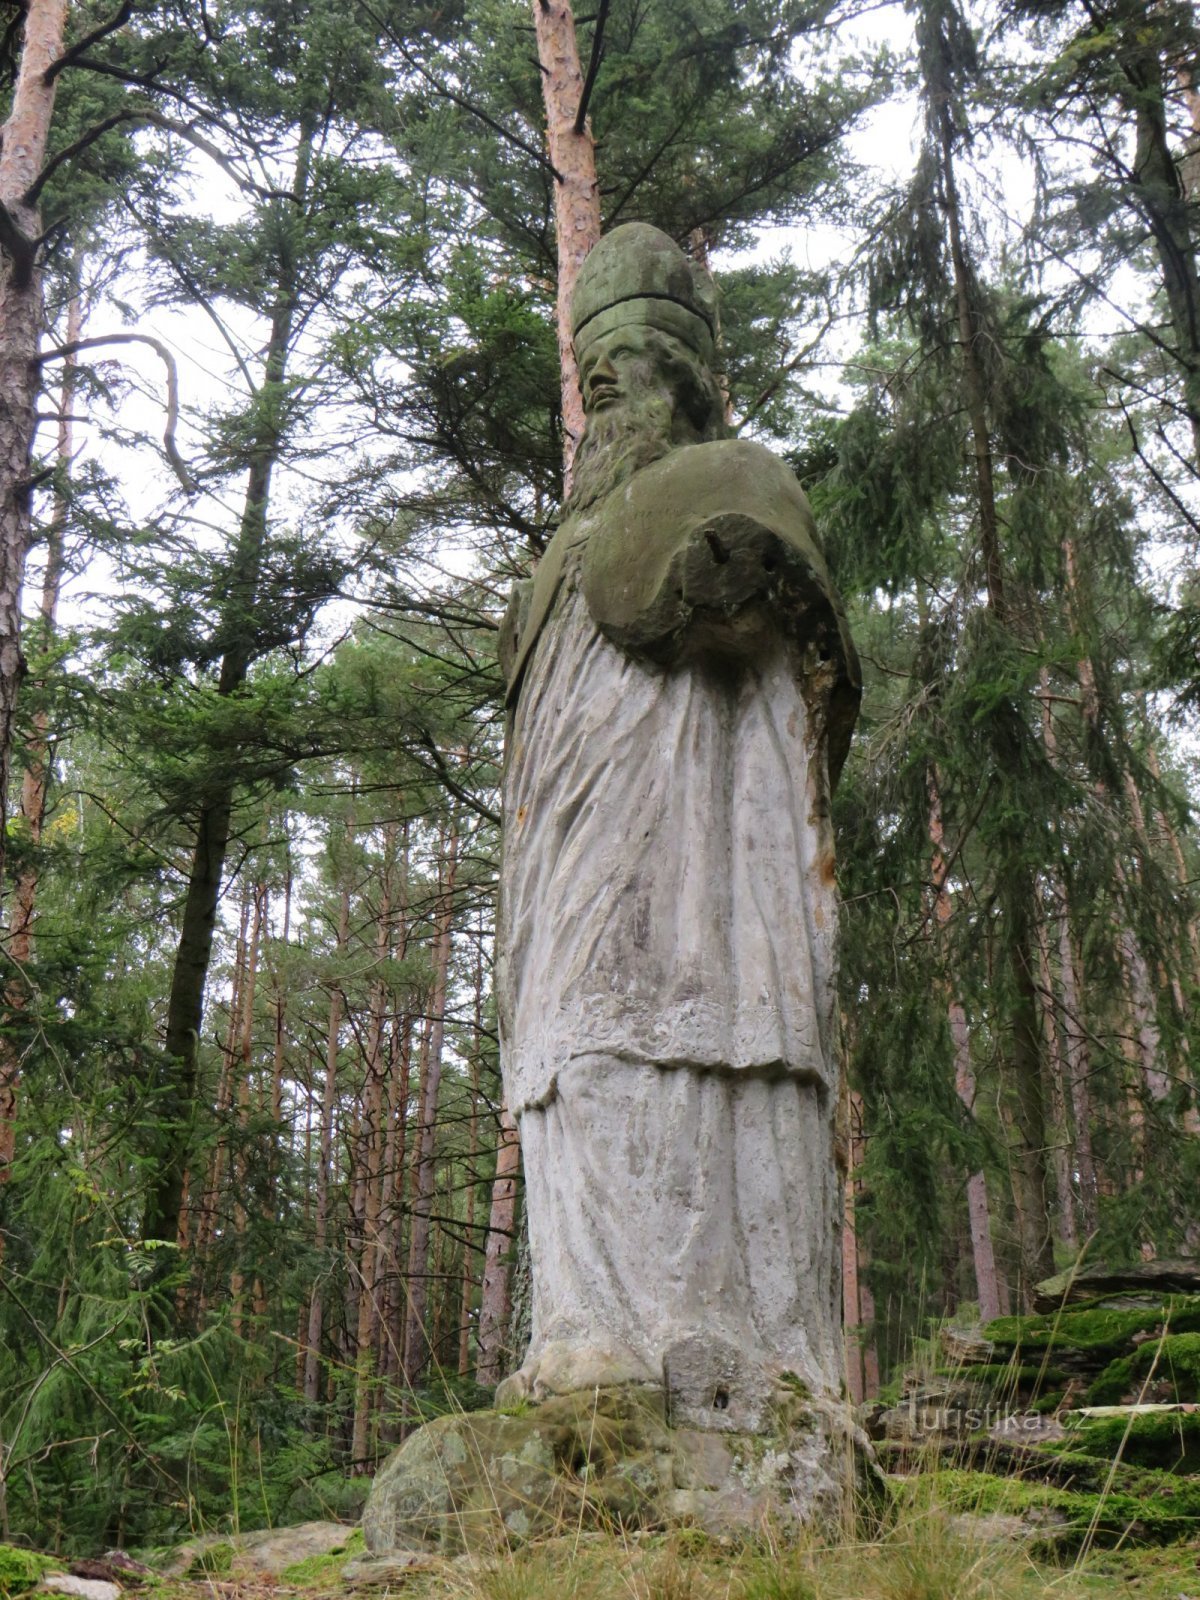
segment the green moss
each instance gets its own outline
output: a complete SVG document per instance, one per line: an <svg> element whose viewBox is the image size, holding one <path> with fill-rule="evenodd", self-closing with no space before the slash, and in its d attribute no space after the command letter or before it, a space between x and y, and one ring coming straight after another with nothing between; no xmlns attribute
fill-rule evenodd
<svg viewBox="0 0 1200 1600"><path fill-rule="evenodd" d="M1115 1359L1089 1388L1086 1399L1089 1406L1121 1403L1126 1395L1135 1395L1152 1370L1155 1384L1170 1385L1174 1392L1167 1397L1179 1403L1200 1402L1200 1332L1167 1333L1163 1339L1147 1341L1132 1354Z"/></svg>
<svg viewBox="0 0 1200 1600"><path fill-rule="evenodd" d="M0 1544L0 1596L5 1600L34 1589L45 1572L59 1568L61 1564L44 1555L7 1544Z"/></svg>
<svg viewBox="0 0 1200 1600"><path fill-rule="evenodd" d="M1028 1389L1040 1383L1062 1385L1067 1377L1061 1369L1050 1364L1023 1364L1010 1361L966 1366L962 1365L938 1367L937 1375L965 1382L985 1384L995 1388Z"/></svg>
<svg viewBox="0 0 1200 1600"><path fill-rule="evenodd" d="M365 1548L362 1530L358 1528L350 1532L344 1545L323 1554L311 1556L293 1564L285 1569L281 1575L284 1582L304 1586L317 1585L333 1582L338 1579L345 1564L353 1557L362 1554Z"/></svg>
<svg viewBox="0 0 1200 1600"><path fill-rule="evenodd" d="M230 1543L220 1542L205 1547L194 1556L183 1576L190 1579L228 1576L232 1569L235 1552L234 1546Z"/></svg>
<svg viewBox="0 0 1200 1600"><path fill-rule="evenodd" d="M1135 1384L1133 1372L1133 1356L1123 1356L1111 1362L1090 1386L1086 1392L1085 1400L1087 1405L1107 1405L1121 1403L1127 1394L1134 1390Z"/></svg>
<svg viewBox="0 0 1200 1600"><path fill-rule="evenodd" d="M1176 1474L1200 1472L1200 1413L1157 1413L1141 1416L1120 1416L1082 1420L1070 1429L1069 1446L1074 1451L1111 1460L1120 1453L1121 1459L1136 1465L1154 1466Z"/></svg>
<svg viewBox="0 0 1200 1600"><path fill-rule="evenodd" d="M998 1512L1026 1517L1033 1527L1052 1513L1043 1542L1063 1548L1075 1548L1090 1535L1099 1544L1123 1542L1162 1544L1195 1538L1200 1532L1200 1484L1161 1473L1129 1469L1119 1473L1119 1486L1106 1491L1067 1487L967 1470L947 1470L937 1473L935 1491L940 1502L955 1511L982 1513Z"/></svg>
<svg viewBox="0 0 1200 1600"><path fill-rule="evenodd" d="M999 1318L987 1324L982 1331L985 1337L1001 1351L1005 1349L1110 1352L1114 1358L1121 1354L1135 1333L1153 1331L1165 1323L1174 1335L1200 1332L1200 1296L1172 1296L1165 1299L1161 1307L1130 1309L1092 1307L1047 1315Z"/></svg>

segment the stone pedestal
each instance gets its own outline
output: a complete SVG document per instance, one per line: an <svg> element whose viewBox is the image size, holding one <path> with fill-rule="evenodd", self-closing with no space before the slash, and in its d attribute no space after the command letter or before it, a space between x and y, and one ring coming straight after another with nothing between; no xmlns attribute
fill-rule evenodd
<svg viewBox="0 0 1200 1600"><path fill-rule="evenodd" d="M360 1573L418 1553L495 1552L534 1538L583 1529L654 1529L692 1523L713 1532L748 1531L770 1524L786 1529L817 1519L828 1525L851 1514L871 1472L868 1446L847 1405L812 1398L785 1380L764 1397L756 1432L736 1432L737 1417L719 1431L692 1426L698 1397L670 1409L664 1389L634 1384L569 1394L513 1410L447 1415L421 1427L389 1458L377 1476L362 1520L368 1554Z"/></svg>

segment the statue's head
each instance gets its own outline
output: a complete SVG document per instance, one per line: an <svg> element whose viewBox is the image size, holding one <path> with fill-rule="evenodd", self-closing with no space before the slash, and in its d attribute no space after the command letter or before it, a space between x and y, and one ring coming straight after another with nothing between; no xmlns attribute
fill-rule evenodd
<svg viewBox="0 0 1200 1600"><path fill-rule="evenodd" d="M579 510L676 446L723 437L727 433L721 392L714 376L716 325L715 289L708 274L688 259L669 236L647 224L630 223L603 237L581 268L572 305L574 343L588 425L575 461L575 480L568 508Z"/></svg>

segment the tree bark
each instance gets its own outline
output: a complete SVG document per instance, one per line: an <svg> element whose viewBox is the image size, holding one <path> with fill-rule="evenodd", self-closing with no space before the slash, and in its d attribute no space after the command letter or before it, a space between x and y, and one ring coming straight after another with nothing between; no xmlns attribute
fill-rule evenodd
<svg viewBox="0 0 1200 1600"><path fill-rule="evenodd" d="M7 1025L28 1003L24 969L31 955L39 872L36 856L31 854L16 876L6 953L14 970L3 986L3 1003L6 1026L0 1034L0 1186L9 1180L15 1147L20 1071L20 1051ZM46 556L38 618L41 649L48 649L55 633L62 578L64 542L69 504L63 483L73 456L72 412L78 368L77 357L71 354L63 362L56 455L60 479L47 529ZM51 770L49 717L41 708L33 716L33 735L26 749L26 765L22 783L21 811L34 853L41 844ZM78 340L82 327L82 301L77 272L67 311L67 343ZM5 1247L0 1233L0 1259Z"/></svg>
<svg viewBox="0 0 1200 1600"><path fill-rule="evenodd" d="M1012 1003L1010 1065L1016 1100L1014 1123L1020 1142L1014 1171L1022 1190L1017 1210L1022 1223L1022 1293L1031 1307L1034 1284L1054 1273L1053 1243L1049 1220L1049 1197L1033 925L1035 893L1030 871L1020 859L1023 842L1015 837L1003 842L997 872L1006 961L1011 981ZM934 107L940 149L943 201L948 224L965 401L973 443L976 497L988 611L999 628L1011 635L1015 625L1006 590L996 502L987 385L977 343L984 329L978 312L974 276L965 243L954 164L955 129L947 87L930 76L926 86ZM998 771L1017 771L1018 709L1002 702L991 713L991 736Z"/></svg>
<svg viewBox="0 0 1200 1600"><path fill-rule="evenodd" d="M303 1388L306 1400L314 1404L320 1396L320 1362L324 1309L322 1286L323 1269L321 1259L327 1246L332 1170L333 1136L336 1104L340 1033L343 1005L341 989L336 975L331 985L326 1046L326 1066L320 1132L314 1215L313 1245L317 1263L317 1276L311 1289L305 1344ZM339 954L344 951L349 935L350 896L348 887L342 887L336 947Z"/></svg>
<svg viewBox="0 0 1200 1600"><path fill-rule="evenodd" d="M360 1475L371 1469L368 1453L377 1331L379 1320L379 1285L382 1274L380 1220L383 1204L383 1163L387 1143L384 1042L384 1025L388 994L385 973L392 941L393 887L396 823L385 828L384 862L380 881L381 897L376 922L375 956L379 974L373 986L364 1064L362 1153L363 1175L362 1243L359 1260L354 1413L350 1457L351 1474Z"/></svg>
<svg viewBox="0 0 1200 1600"><path fill-rule="evenodd" d="M1003 1298L995 1259L985 1172L980 1169L969 1175L967 1182L968 1213L975 1280L981 1320L987 1322L1002 1314ZM931 770L928 777L929 809L928 831L932 847L931 870L935 894L935 918L940 931L947 927L953 911L948 884L948 865L944 852L944 833L940 793L936 772ZM955 994L950 992L947 1004L949 1028L954 1059L955 1091L969 1117L973 1120L976 1086L971 1059L970 1035L964 1008Z"/></svg>
<svg viewBox="0 0 1200 1600"><path fill-rule="evenodd" d="M183 1181L197 1108L198 1056L204 997L235 800L235 786L227 777L217 776L200 805L180 931L168 999L164 1046L167 1061L156 1113L166 1129L157 1176L147 1196L143 1222L144 1237L176 1239ZM216 690L224 698L242 689L253 658L252 627L267 539L267 514L273 473L283 445L282 407L259 407L262 422L251 448L244 503L227 584L221 626L226 642ZM279 390L285 380L298 302L298 262L288 226L279 229L278 278L263 371L263 391ZM290 200L292 209L300 215L308 192L312 155L311 132L301 135Z"/></svg>
<svg viewBox="0 0 1200 1600"><path fill-rule="evenodd" d="M430 1351L429 1300L429 1248L435 1180L435 1137L441 1074L449 965L451 956L454 889L458 858L458 834L451 824L442 871L433 953L434 981L431 998L427 1061L418 1113L415 1190L410 1240L404 1370L407 1383L414 1385L427 1364Z"/></svg>
<svg viewBox="0 0 1200 1600"><path fill-rule="evenodd" d="M47 79L47 70L62 52L68 0L29 0L10 114L0 133L0 354L0 887L4 881L9 789L16 703L26 664L21 649L21 593L30 538L31 460L40 378L36 360L43 320L42 280L37 261L42 223L36 206L28 206L23 199L42 169L54 111L57 76ZM0 1120L6 1107L0 1099Z"/></svg>
<svg viewBox="0 0 1200 1600"><path fill-rule="evenodd" d="M499 1137L485 1253L477 1345L476 1382L482 1387L494 1387L503 1377L512 1307L511 1292L510 1255L514 1241L518 1174L520 1165L520 1148L517 1125L503 1104L499 1114Z"/></svg>
<svg viewBox="0 0 1200 1600"><path fill-rule="evenodd" d="M560 360L564 454L564 491L569 490L573 457L584 428L584 412L572 339L570 312L575 284L582 262L601 236L601 217L594 142L589 122L577 133L576 122L584 85L570 0L531 0L546 113L548 154L554 170L555 218L557 244L557 331Z"/></svg>
<svg viewBox="0 0 1200 1600"><path fill-rule="evenodd" d="M469 1137L464 1223L464 1249L458 1336L458 1376L466 1378L470 1371L471 1310L476 1281L473 1269L475 1220L478 1182L480 1071L484 1035L483 1018L484 972L483 948L484 930L482 918L476 932L476 956L474 978L474 1035L471 1062Z"/></svg>

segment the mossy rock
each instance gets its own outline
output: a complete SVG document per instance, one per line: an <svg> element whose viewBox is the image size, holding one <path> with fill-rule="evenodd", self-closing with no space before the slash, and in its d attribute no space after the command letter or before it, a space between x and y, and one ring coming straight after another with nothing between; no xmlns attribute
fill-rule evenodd
<svg viewBox="0 0 1200 1600"><path fill-rule="evenodd" d="M377 1475L364 1513L363 1528L367 1549L376 1556L427 1545L448 1553L495 1550L567 1526L585 1497L599 1516L633 1527L647 1521L649 1508L668 1485L669 1441L662 1396L631 1389L605 1392L602 1405L586 1392L557 1398L519 1415L487 1412L443 1416L422 1426L392 1455Z"/></svg>
<svg viewBox="0 0 1200 1600"><path fill-rule="evenodd" d="M187 1579L222 1578L230 1574L234 1565L235 1547L230 1541L206 1543L195 1554L181 1576Z"/></svg>
<svg viewBox="0 0 1200 1600"><path fill-rule="evenodd" d="M1162 1340L1148 1340L1131 1355L1122 1356L1110 1363L1087 1391L1087 1405L1119 1404L1128 1399L1136 1400L1150 1378L1154 1394L1147 1392L1147 1398L1170 1403L1192 1403L1200 1401L1200 1332L1168 1333Z"/></svg>
<svg viewBox="0 0 1200 1600"><path fill-rule="evenodd" d="M1110 1461L1116 1458L1131 1464L1158 1468L1173 1474L1200 1474L1200 1413L1161 1412L1145 1414L1081 1419L1070 1428L1067 1442L1071 1450Z"/></svg>
<svg viewBox="0 0 1200 1600"><path fill-rule="evenodd" d="M1052 1551L1066 1552L1087 1544L1165 1544L1195 1539L1200 1533L1200 1483L1162 1473L1127 1469L1106 1489L1103 1478L1094 1489L1075 1484L1069 1487L1012 1476L949 1468L936 1474L935 1497L948 1509L961 1513L1017 1515L1032 1529L1034 1542ZM914 1480L909 1494L929 1493Z"/></svg>
<svg viewBox="0 0 1200 1600"><path fill-rule="evenodd" d="M761 1435L719 1433L669 1425L662 1390L628 1385L554 1397L517 1413L489 1411L444 1416L422 1426L390 1457L377 1475L364 1513L363 1529L369 1557L381 1562L412 1552L489 1554L567 1530L658 1529L691 1522L715 1531L745 1529L774 1514L789 1518L837 1516L866 1485L868 1450L846 1407L788 1390L778 1392L771 1430ZM848 1447L859 1452L863 1484L849 1485L845 1470ZM370 1560L355 1564L356 1577L369 1578Z"/></svg>
<svg viewBox="0 0 1200 1600"><path fill-rule="evenodd" d="M61 1570L61 1563L47 1556L12 1545L0 1543L0 1597L4 1600L24 1594L36 1588L43 1575L50 1570Z"/></svg>
<svg viewBox="0 0 1200 1600"><path fill-rule="evenodd" d="M1053 1351L1058 1366L1068 1371L1094 1371L1100 1365L1128 1354L1131 1339L1138 1333L1151 1333L1166 1324L1172 1335L1200 1332L1200 1296L1172 1296L1155 1306L1135 1309L1093 1306L1052 1314L1001 1318L988 1323L982 1331L1001 1357L1006 1352Z"/></svg>
<svg viewBox="0 0 1200 1600"><path fill-rule="evenodd" d="M315 1586L327 1586L339 1578L347 1562L362 1555L365 1548L362 1528L348 1530L345 1544L342 1548L307 1557L285 1568L280 1575L286 1583L302 1587Z"/></svg>

